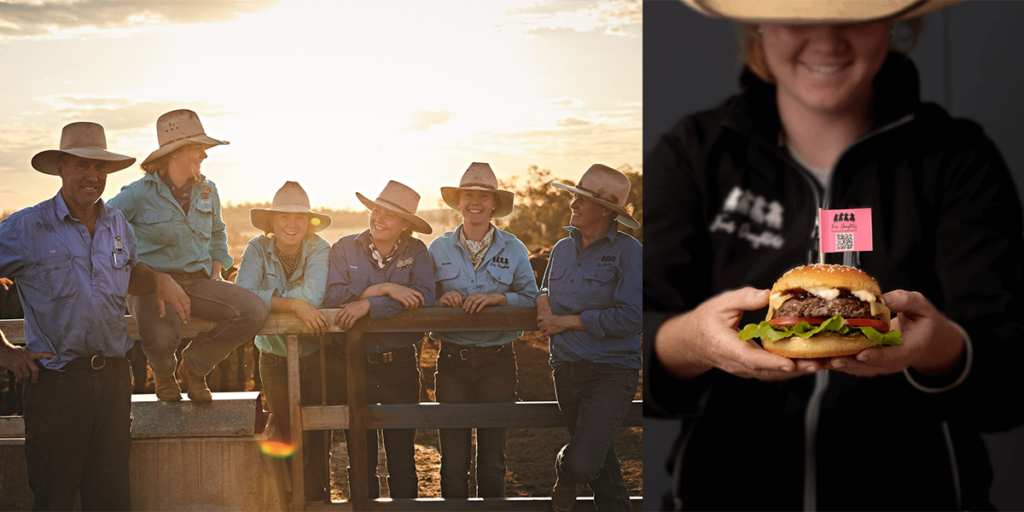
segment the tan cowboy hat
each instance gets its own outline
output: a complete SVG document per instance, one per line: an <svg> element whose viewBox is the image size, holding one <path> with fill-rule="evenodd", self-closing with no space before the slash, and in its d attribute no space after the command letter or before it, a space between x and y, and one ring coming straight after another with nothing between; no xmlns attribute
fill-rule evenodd
<svg viewBox="0 0 1024 512"><path fill-rule="evenodd" d="M207 136L196 113L186 109L179 109L164 114L159 117L156 125L159 145L159 149L153 152L140 165L145 165L157 159L170 153L183 146L194 143L204 144L208 148L219 145L228 145L229 141L221 141Z"/></svg>
<svg viewBox="0 0 1024 512"><path fill-rule="evenodd" d="M601 205L613 210L618 214L616 221L636 230L640 225L624 207L631 188L629 178L619 171L610 167L600 164L593 164L580 179L578 185L574 187L560 183L552 182L552 186L578 193L591 199Z"/></svg>
<svg viewBox="0 0 1024 512"><path fill-rule="evenodd" d="M704 15L715 18L723 18L745 23L794 24L827 24L854 23L885 19L898 20L916 17L959 3L964 0L701 0L682 0L687 6Z"/></svg>
<svg viewBox="0 0 1024 512"><path fill-rule="evenodd" d="M432 228L426 221L416 215L420 195L408 186L392 180L385 187L375 201L370 200L356 191L357 198L370 210L379 207L391 212L410 222L414 231L426 234L432 234Z"/></svg>
<svg viewBox="0 0 1024 512"><path fill-rule="evenodd" d="M497 178L488 163L473 162L462 176L459 187L441 187L441 194L444 201L450 208L460 211L458 202L459 192L469 190L490 192L494 194L498 202L491 218L501 218L511 214L514 208L514 192L498 189Z"/></svg>
<svg viewBox="0 0 1024 512"><path fill-rule="evenodd" d="M261 231L268 232L272 230L274 213L302 213L311 215L310 220L314 232L320 232L331 225L332 221L330 216L314 212L310 208L310 203L307 195L303 188L295 181L287 181L275 194L271 207L266 209L250 209L250 218L252 225Z"/></svg>
<svg viewBox="0 0 1024 512"><path fill-rule="evenodd" d="M82 158L111 162L108 173L119 171L131 166L136 160L135 158L106 151L107 146L104 129L100 124L89 122L76 122L64 126L61 136L59 150L46 150L36 154L31 161L33 168L40 172L51 175L58 175L57 167L58 159L64 154L69 154Z"/></svg>

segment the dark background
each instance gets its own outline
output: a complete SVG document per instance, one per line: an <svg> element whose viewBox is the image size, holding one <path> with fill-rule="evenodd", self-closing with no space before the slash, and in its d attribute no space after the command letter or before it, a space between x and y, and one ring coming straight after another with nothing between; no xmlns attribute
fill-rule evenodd
<svg viewBox="0 0 1024 512"><path fill-rule="evenodd" d="M921 76L921 100L940 104L954 117L966 117L980 123L1004 156L1020 191L1024 173L1024 67L1024 2L974 0L925 16L924 31L912 56ZM690 10L678 1L644 1L644 154L683 116L713 107L739 91L738 78L742 66L733 22L707 18ZM993 504L1001 510L1024 510L1024 426L1011 432L984 435L996 476L990 493ZM679 428L679 421L644 419L644 510L658 510L660 497L671 485L664 466ZM1024 407L1014 400L1007 399L1007 406Z"/></svg>

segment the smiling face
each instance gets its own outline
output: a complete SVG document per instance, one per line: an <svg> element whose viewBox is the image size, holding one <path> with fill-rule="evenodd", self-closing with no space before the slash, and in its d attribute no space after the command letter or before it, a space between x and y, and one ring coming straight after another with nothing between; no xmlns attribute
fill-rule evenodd
<svg viewBox="0 0 1024 512"><path fill-rule="evenodd" d="M496 206L495 195L490 192L470 190L459 192L459 209L465 224L472 225L480 225L489 223Z"/></svg>
<svg viewBox="0 0 1024 512"><path fill-rule="evenodd" d="M273 218L273 232L279 246L285 250L297 248L301 243L310 228L309 225L310 215L296 212L275 212Z"/></svg>
<svg viewBox="0 0 1024 512"><path fill-rule="evenodd" d="M395 242L403 232L411 228L413 224L388 210L382 208L378 206L371 210L369 226L370 233L375 245L380 246L389 246Z"/></svg>
<svg viewBox="0 0 1024 512"><path fill-rule="evenodd" d="M98 201L104 190L110 163L106 161L82 158L66 153L58 160L58 174L62 179L62 194L69 207L78 211L84 211Z"/></svg>
<svg viewBox="0 0 1024 512"><path fill-rule="evenodd" d="M878 21L866 23L837 25L762 25L760 29L766 63L778 87L779 102L791 102L806 109L834 113L854 109L868 109L872 96L872 81L884 63L892 29L892 22Z"/></svg>
<svg viewBox="0 0 1024 512"><path fill-rule="evenodd" d="M570 220L570 225L582 231L595 230L601 229L606 231L610 228L611 222L615 222L615 214L612 210L601 205L589 198L579 193L574 193L570 206L572 213Z"/></svg>
<svg viewBox="0 0 1024 512"><path fill-rule="evenodd" d="M180 149L178 153L175 157L181 161L182 165L186 166L193 176L198 176L201 172L201 166L203 162L207 157L205 150L205 146L201 144L190 144Z"/></svg>

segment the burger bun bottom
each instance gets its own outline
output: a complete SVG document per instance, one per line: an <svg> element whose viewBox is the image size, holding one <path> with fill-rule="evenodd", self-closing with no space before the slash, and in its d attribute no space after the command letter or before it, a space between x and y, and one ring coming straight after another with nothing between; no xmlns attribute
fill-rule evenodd
<svg viewBox="0 0 1024 512"><path fill-rule="evenodd" d="M854 355L867 348L872 348L876 346L874 342L863 336L851 336L820 334L807 339L795 336L775 341L762 340L762 347L769 352L793 359L815 359Z"/></svg>

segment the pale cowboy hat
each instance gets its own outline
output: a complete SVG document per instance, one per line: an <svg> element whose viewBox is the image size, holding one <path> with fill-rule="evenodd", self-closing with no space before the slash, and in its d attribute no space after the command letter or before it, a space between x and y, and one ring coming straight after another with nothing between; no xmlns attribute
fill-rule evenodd
<svg viewBox="0 0 1024 512"><path fill-rule="evenodd" d="M958 3L964 0L694 0L681 0L684 4L696 11L709 17L729 19L743 23L794 24L831 24L854 23L886 19L891 20L901 20L920 16Z"/></svg>
<svg viewBox="0 0 1024 512"><path fill-rule="evenodd" d="M494 194L498 204L490 217L495 218L502 218L512 213L514 206L514 192L498 189L497 178L488 163L473 162L463 174L459 187L441 187L442 198L447 205L453 209L459 211L459 192L469 190L490 192Z"/></svg>
<svg viewBox="0 0 1024 512"><path fill-rule="evenodd" d="M295 181L287 181L276 193L270 208L250 210L250 219L253 226L267 233L272 230L274 213L301 213L311 215L310 220L314 232L320 232L331 225L332 221L330 216L314 212L310 208L310 203L307 195L303 188Z"/></svg>
<svg viewBox="0 0 1024 512"><path fill-rule="evenodd" d="M159 149L153 152L140 165L145 165L186 145L196 143L203 144L208 148L219 145L226 145L230 142L214 139L206 135L198 116L193 110L179 109L164 114L159 117L156 124L159 145Z"/></svg>
<svg viewBox="0 0 1024 512"><path fill-rule="evenodd" d="M414 231L426 234L432 234L432 228L426 221L416 215L420 195L408 186L392 180L385 187L374 202L356 191L357 198L370 210L379 207L395 214L411 223Z"/></svg>
<svg viewBox="0 0 1024 512"><path fill-rule="evenodd" d="M82 158L112 162L107 173L119 171L131 166L136 160L135 158L106 151L107 146L104 129L100 124L89 122L74 122L63 127L58 150L46 150L34 155L31 161L32 166L38 171L50 175L58 175L57 166L59 158L66 153Z"/></svg>
<svg viewBox="0 0 1024 512"><path fill-rule="evenodd" d="M552 181L552 186L574 192L587 197L599 204L613 210L617 214L616 221L636 230L640 225L625 208L627 198L631 188L629 178L619 171L610 167L600 164L594 164L583 175L575 187Z"/></svg>

